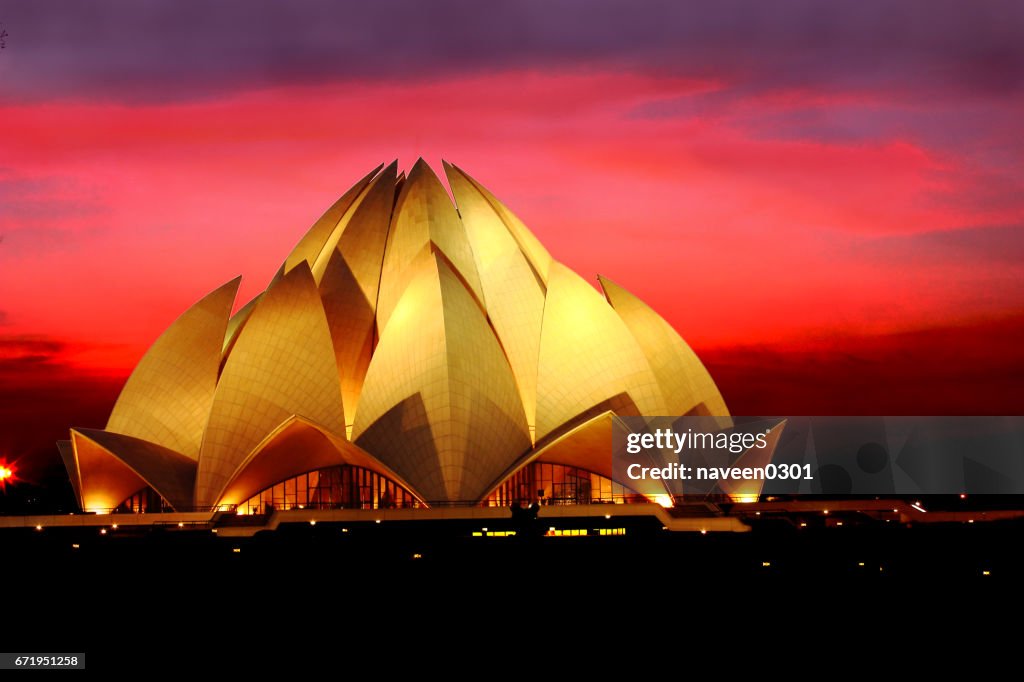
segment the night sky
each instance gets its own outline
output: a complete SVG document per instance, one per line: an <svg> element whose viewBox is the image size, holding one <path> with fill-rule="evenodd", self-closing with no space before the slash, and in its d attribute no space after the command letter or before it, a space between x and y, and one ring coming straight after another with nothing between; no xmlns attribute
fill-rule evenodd
<svg viewBox="0 0 1024 682"><path fill-rule="evenodd" d="M0 458L17 458L29 479L57 462L53 441L71 426L102 427L122 381L151 342L185 307L240 273L239 306L264 288L294 243L333 200L372 167L397 157L406 170L421 155L439 172L441 157L461 165L515 211L557 258L592 281L599 272L635 292L666 318L701 354L736 414L1020 414L1024 409L1024 8L1020 2L718 2L695 8L679 2L287 2L0 2L0 21L8 34L0 54Z"/></svg>

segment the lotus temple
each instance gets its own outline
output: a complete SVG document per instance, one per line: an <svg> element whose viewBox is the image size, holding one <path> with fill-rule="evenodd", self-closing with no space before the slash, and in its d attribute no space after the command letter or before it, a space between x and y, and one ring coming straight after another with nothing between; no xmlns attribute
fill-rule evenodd
<svg viewBox="0 0 1024 682"><path fill-rule="evenodd" d="M299 241L262 294L233 311L240 278L223 284L186 310L154 343L128 378L104 429L75 428L58 444L81 509L90 512L231 510L245 515L292 509L372 509L651 502L611 478L611 420L617 415L729 415L721 395L699 359L670 325L624 287L599 276L600 291L556 259L503 203L460 168L446 163L443 168L455 203L431 168L420 159L406 176L393 164L373 170L335 202Z"/></svg>

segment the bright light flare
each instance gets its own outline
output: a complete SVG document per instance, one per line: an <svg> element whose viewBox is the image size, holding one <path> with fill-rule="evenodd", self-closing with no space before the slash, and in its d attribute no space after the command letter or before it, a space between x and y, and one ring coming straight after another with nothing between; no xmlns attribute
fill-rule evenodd
<svg viewBox="0 0 1024 682"><path fill-rule="evenodd" d="M662 494L653 496L653 501L661 506L665 508L671 508L675 505L671 496L666 494Z"/></svg>
<svg viewBox="0 0 1024 682"><path fill-rule="evenodd" d="M16 468L13 463L9 463L4 460L0 460L0 490L5 490L8 483L13 483L17 481Z"/></svg>

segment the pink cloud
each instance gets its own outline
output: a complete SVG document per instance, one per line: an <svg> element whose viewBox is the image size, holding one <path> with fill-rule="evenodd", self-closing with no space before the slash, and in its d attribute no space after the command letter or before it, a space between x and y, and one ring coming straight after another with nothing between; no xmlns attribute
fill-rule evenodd
<svg viewBox="0 0 1024 682"><path fill-rule="evenodd" d="M328 204L370 167L397 156L406 167L422 155L438 169L441 156L457 162L502 197L559 257L587 277L605 273L645 298L696 345L789 340L830 330L915 328L972 315L998 315L1022 304L1011 283L1019 280L1021 266L1004 261L982 268L950 259L915 263L912 244L894 243L884 263L858 249L866 239L1008 222L1021 215L1022 200L994 207L950 199L978 191L974 162L913 139L813 140L771 137L751 121L724 111L682 116L637 116L650 103L698 98L729 86L719 81L594 72L552 73L510 71L483 76L413 83L354 84L269 89L183 104L38 104L0 108L8 133L2 144L6 178L64 179L60 192L38 193L36 200L58 199L71 209L25 221L6 219L0 253L0 287L13 331L73 336L96 343L78 356L80 364L125 370L173 318L201 295L239 273L244 277L239 304L261 290L292 245ZM791 94L763 105L781 110L862 105L864 98ZM88 203L92 210L74 211L75 202Z"/></svg>

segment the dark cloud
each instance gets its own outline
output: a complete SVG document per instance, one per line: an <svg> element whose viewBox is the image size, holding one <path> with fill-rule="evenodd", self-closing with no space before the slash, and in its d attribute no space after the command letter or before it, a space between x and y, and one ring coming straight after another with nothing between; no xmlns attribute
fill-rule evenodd
<svg viewBox="0 0 1024 682"><path fill-rule="evenodd" d="M29 487L46 482L52 487L62 485L66 478L55 444L56 440L68 437L68 428L74 426L103 427L124 380L124 376L105 376L83 371L68 361L68 354L78 347L76 343L50 337L34 335L0 335L0 434L0 459L16 463L17 477ZM16 497L21 485L8 493L7 498Z"/></svg>
<svg viewBox="0 0 1024 682"><path fill-rule="evenodd" d="M1024 86L1024 5L1012 0L991 0L969 3L855 1L824 3L814 0L733 0L701 4L664 0L642 3L602 0L546 0L542 2L505 2L388 0L380 2L340 3L329 0L235 0L213 3L195 1L47 0L29 3L2 1L0 13L9 33L7 49L0 56L1 99L12 100L61 97L142 100L187 98L280 83L419 78L511 68L617 68L685 75L722 77L755 88L802 86L851 88L948 89L1001 94Z"/></svg>
<svg viewBox="0 0 1024 682"><path fill-rule="evenodd" d="M830 339L812 348L750 346L697 350L734 414L745 415L998 415L1021 414L1024 409L1024 395L1019 388L1024 380L1024 314L1004 318L983 320L961 326L946 326L893 334L872 336L851 334Z"/></svg>
<svg viewBox="0 0 1024 682"><path fill-rule="evenodd" d="M9 378L14 375L19 375L36 371L39 365L47 365L59 360L68 349L68 343L50 337L31 335L0 335L0 379Z"/></svg>
<svg viewBox="0 0 1024 682"><path fill-rule="evenodd" d="M43 336L31 335L9 335L0 337L0 359L15 359L27 356L40 356L52 359L68 347L66 342Z"/></svg>

